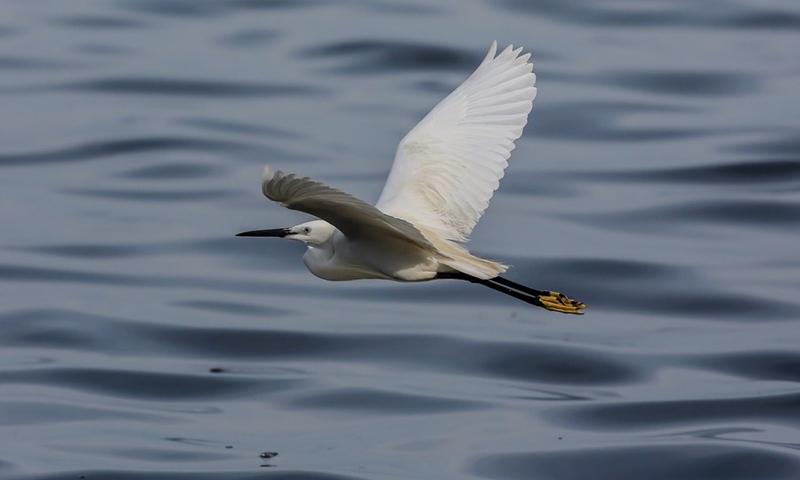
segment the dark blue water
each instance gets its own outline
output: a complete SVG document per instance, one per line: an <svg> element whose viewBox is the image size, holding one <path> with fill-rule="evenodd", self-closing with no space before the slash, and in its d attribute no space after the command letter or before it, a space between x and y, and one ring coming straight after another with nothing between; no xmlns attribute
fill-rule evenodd
<svg viewBox="0 0 800 480"><path fill-rule="evenodd" d="M245 0L8 0L0 4L0 477L6 479L301 479L786 480L800 478L800 80L800 5L794 0L585 2L569 0L336 2ZM508 174L470 244L476 253L515 265L507 277L536 287L561 291L590 305L584 318L550 313L466 283L323 282L304 270L300 243L234 238L239 231L293 225L308 218L268 202L259 191L263 163L319 179L373 201L378 196L399 138L473 70L494 38L532 50L540 90L529 125L513 156Z"/></svg>

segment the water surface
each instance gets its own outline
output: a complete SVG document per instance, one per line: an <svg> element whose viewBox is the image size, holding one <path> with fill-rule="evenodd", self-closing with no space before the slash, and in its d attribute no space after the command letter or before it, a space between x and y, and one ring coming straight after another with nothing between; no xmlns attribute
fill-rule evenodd
<svg viewBox="0 0 800 480"><path fill-rule="evenodd" d="M112 478L119 479L442 479L789 480L799 476L800 260L800 127L797 123L800 7L789 0L757 1L396 1L388 2L135 0L11 1L0 4L0 477L12 479ZM308 218L273 205L259 194L262 164L314 177L373 201L379 194L399 138L476 67L492 40L526 46L535 64L540 94L502 185L472 238L473 252L515 265L507 277L536 287L562 291L590 305L584 318L556 315L458 281L413 286L376 282L324 283L304 270L300 243L234 238L238 231L293 225Z"/></svg>

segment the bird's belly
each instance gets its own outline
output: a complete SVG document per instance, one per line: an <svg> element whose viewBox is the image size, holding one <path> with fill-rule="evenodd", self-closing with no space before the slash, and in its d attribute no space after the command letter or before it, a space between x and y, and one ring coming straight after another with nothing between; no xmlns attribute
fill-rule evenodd
<svg viewBox="0 0 800 480"><path fill-rule="evenodd" d="M439 263L430 253L403 243L382 243L378 245L364 242L342 242L335 246L333 255L325 255L317 249L309 248L303 258L305 265L317 277L332 281L341 281L361 279L384 279L400 281L420 281L429 280L435 277Z"/></svg>

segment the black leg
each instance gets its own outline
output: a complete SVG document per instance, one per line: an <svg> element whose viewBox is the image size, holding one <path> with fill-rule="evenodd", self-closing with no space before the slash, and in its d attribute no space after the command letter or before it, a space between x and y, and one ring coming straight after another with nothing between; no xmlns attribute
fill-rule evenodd
<svg viewBox="0 0 800 480"><path fill-rule="evenodd" d="M548 310L571 314L583 314L581 309L586 308L584 304L569 298L564 295L557 292L537 290L501 277L497 277L485 280L460 272L440 272L436 278L443 279L455 279L464 280L482 285L530 304L544 308Z"/></svg>
<svg viewBox="0 0 800 480"><path fill-rule="evenodd" d="M543 295L547 296L553 293L549 291L543 291L531 288L526 286L506 279L502 277L498 276L491 280L501 285L509 287L529 294L538 296Z"/></svg>

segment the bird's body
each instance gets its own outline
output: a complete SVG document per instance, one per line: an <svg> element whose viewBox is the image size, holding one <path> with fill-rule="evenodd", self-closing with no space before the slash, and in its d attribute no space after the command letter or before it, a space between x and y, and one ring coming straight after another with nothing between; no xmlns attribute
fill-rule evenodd
<svg viewBox="0 0 800 480"><path fill-rule="evenodd" d="M401 281L421 281L434 279L440 266L434 253L400 240L389 240L378 243L369 241L351 241L336 229L333 234L325 243L318 247L310 246L304 255L303 260L308 269L316 276L326 280L337 281L363 279L383 279Z"/></svg>
<svg viewBox="0 0 800 480"><path fill-rule="evenodd" d="M496 57L496 41L483 61L471 76L431 111L400 143L387 182L375 206L342 191L305 177L265 169L261 187L266 197L288 208L308 213L320 219L289 228L243 232L240 236L281 237L305 242L308 248L302 260L313 274L326 280L383 279L414 282L443 278L455 278L482 284L535 305L565 313L580 313L584 305L554 292L535 290L499 277L508 266L472 255L464 245L499 185L516 139L520 137L536 94L535 80L528 54L520 55L521 49L507 48Z"/></svg>

